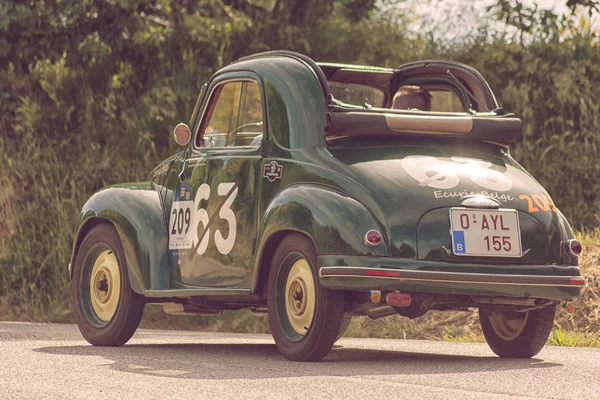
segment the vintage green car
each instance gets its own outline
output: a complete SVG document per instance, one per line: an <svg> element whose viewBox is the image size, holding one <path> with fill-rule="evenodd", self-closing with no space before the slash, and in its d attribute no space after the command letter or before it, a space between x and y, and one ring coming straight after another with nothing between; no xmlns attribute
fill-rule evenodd
<svg viewBox="0 0 600 400"><path fill-rule="evenodd" d="M581 248L566 220L542 186L511 157L508 146L521 132L521 121L500 108L488 84L475 69L457 62L419 61L394 69L319 63L297 53L278 51L248 56L218 71L202 89L189 125L178 124L174 138L184 149L158 165L144 182L113 185L94 194L83 207L76 231L70 267L74 312L84 339L97 346L124 345L137 329L145 303L162 303L165 313L205 315L243 308L268 315L269 328L281 353L290 360L320 361L343 334L352 316L365 315L375 318L396 314L413 319L431 310L478 310L483 331L492 350L501 357L531 357L541 351L552 328L557 304L576 299L585 283L577 263Z"/></svg>

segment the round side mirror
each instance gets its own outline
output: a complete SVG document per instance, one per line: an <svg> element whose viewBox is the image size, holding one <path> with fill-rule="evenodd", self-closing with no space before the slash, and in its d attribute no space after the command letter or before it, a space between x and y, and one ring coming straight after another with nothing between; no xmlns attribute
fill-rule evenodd
<svg viewBox="0 0 600 400"><path fill-rule="evenodd" d="M189 127L184 123L179 123L174 129L174 138L177 144L183 146L188 144L191 138L191 132Z"/></svg>

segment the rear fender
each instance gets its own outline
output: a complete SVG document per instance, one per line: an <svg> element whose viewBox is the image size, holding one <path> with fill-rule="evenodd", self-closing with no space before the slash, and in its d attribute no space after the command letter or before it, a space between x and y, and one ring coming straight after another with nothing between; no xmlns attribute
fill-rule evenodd
<svg viewBox="0 0 600 400"><path fill-rule="evenodd" d="M263 275L261 268L267 269L277 241L281 240L286 232L299 232L311 239L319 255L331 254L354 255L389 256L388 243L381 225L363 204L343 193L328 186L312 184L291 185L278 193L269 204L264 212L257 241L259 250L256 258L252 282L252 291L255 292ZM373 229L382 233L382 241L376 248L368 247L363 240L366 233Z"/></svg>
<svg viewBox="0 0 600 400"><path fill-rule="evenodd" d="M134 291L141 294L150 289L159 290L169 288L169 275L167 251L168 241L164 216L158 192L154 189L150 183L135 183L112 186L103 189L92 196L83 207L80 219L77 224L71 263L73 265L79 246L89 230L99 223L110 223L116 228L122 243L126 258L130 284Z"/></svg>

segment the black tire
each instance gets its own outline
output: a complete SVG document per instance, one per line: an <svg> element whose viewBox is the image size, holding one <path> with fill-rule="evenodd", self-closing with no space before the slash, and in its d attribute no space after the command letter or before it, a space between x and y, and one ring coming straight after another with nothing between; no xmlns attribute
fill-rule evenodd
<svg viewBox="0 0 600 400"><path fill-rule="evenodd" d="M77 252L73 266L72 295L73 308L77 324L81 333L86 340L93 345L100 346L120 346L124 344L132 337L138 326L142 316L145 303L144 297L134 292L130 286L123 247L116 229L111 224L101 224L92 228L84 238ZM100 284L93 286L92 279ZM118 294L115 304L114 297ZM113 279L118 272L118 277Z"/></svg>
<svg viewBox="0 0 600 400"><path fill-rule="evenodd" d="M340 291L330 291L320 285L318 278L316 251L311 241L301 234L293 233L285 237L276 249L271 263L268 280L267 299L269 329L281 354L288 359L294 361L319 361L328 354L338 336L344 317L344 293ZM310 322L301 320L311 315L310 310L313 310ZM312 275L313 292L310 290ZM297 269L302 273L296 274Z"/></svg>
<svg viewBox="0 0 600 400"><path fill-rule="evenodd" d="M479 316L483 332L487 342L492 351L500 357L523 358L530 358L539 353L544 346L552 329L556 310L556 304L540 309L523 312L504 311L500 312L479 311Z"/></svg>
<svg viewBox="0 0 600 400"><path fill-rule="evenodd" d="M336 342L343 337L352 320L352 316L344 316L340 329L334 343Z"/></svg>

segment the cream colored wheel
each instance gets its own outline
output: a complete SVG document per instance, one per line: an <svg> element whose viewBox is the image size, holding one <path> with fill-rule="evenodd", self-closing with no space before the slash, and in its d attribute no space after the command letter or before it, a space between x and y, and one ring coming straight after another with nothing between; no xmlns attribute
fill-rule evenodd
<svg viewBox="0 0 600 400"><path fill-rule="evenodd" d="M288 275L285 290L285 302L287 315L292 328L299 336L305 336L311 325L314 314L316 301L315 298L315 285L310 266L305 259L298 259L292 266Z"/></svg>
<svg viewBox="0 0 600 400"><path fill-rule="evenodd" d="M528 320L529 312L519 312L521 313L514 312L510 313L492 312L489 317L489 321L496 334L502 339L508 341L518 338L524 330Z"/></svg>
<svg viewBox="0 0 600 400"><path fill-rule="evenodd" d="M318 279L317 254L312 240L302 234L293 232L286 235L278 245L270 264L266 297L267 303L269 329L280 352L289 360L302 361L317 361L325 357L332 347L340 330L344 313L344 292L329 290L322 286Z"/></svg>
<svg viewBox="0 0 600 400"><path fill-rule="evenodd" d="M480 309L479 316L482 330L488 344L493 352L502 357L529 358L537 354L544 346L552 329L556 310L556 303L549 303L546 307L523 312L511 311L495 311Z"/></svg>
<svg viewBox="0 0 600 400"><path fill-rule="evenodd" d="M92 307L99 320L109 323L114 316L118 306L121 289L121 278L117 258L112 250L104 250L98 256L94 262L90 277L90 294Z"/></svg>

